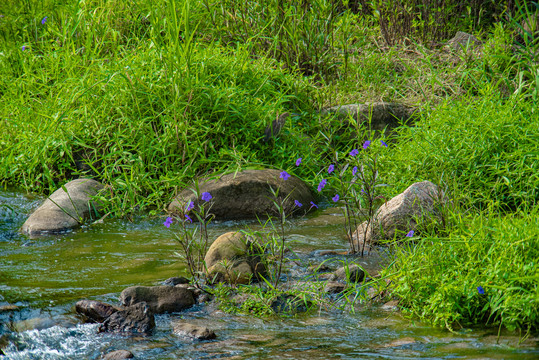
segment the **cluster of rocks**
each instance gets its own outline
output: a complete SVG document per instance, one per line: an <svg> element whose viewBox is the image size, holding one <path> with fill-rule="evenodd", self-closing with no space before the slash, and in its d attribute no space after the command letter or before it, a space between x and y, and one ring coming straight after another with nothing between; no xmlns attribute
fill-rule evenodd
<svg viewBox="0 0 539 360"><path fill-rule="evenodd" d="M172 278L166 281L169 285L147 287L143 286L135 286L127 288L120 294L121 305L117 306L94 300L79 300L75 306L75 311L82 316L84 321L88 322L99 323L99 332L118 333L136 335L151 335L155 328L155 315L181 312L191 307L203 299L201 290L191 286L182 279ZM205 327L181 321L175 321L173 328L176 335L197 340L208 340L215 339L216 335L214 331ZM116 350L105 355L103 359L125 359L134 357L132 353L126 350Z"/></svg>
<svg viewBox="0 0 539 360"><path fill-rule="evenodd" d="M168 279L163 286L132 286L121 292L119 306L92 300L82 300L76 303L75 309L86 321L98 323L100 332L151 335L155 328L155 314L177 313L208 300L208 295L190 285L185 278ZM278 189L278 199L290 213L297 209L296 199L299 203L307 204L315 200L309 187L294 175L285 181L277 170L247 170L236 174L225 175L216 179L200 179L197 187L201 193L210 192L213 198L211 212L219 219L241 219L275 215L271 193ZM362 223L352 237L357 249L365 243L374 244L383 239L394 239L400 232L405 233L416 229L418 224L426 217L436 215L436 207L442 195L434 184L425 181L412 185L401 194L388 201L379 208L371 222ZM28 219L22 227L22 231L31 235L56 233L69 230L97 217L100 206L95 200L97 194L106 187L92 179L79 179L70 182L52 194ZM256 240L241 232L236 231L222 234L211 244L205 256L206 274L210 284L221 282L236 284L245 284L268 277L268 270L264 258L264 249ZM319 265L316 271L316 279L310 279L320 283L324 292L330 295L336 295L345 291L348 287L366 281L367 275L362 266L350 265L333 271L324 272ZM287 293L286 288L300 288L302 284L290 282L282 285L283 293L272 300L271 307L275 312L305 312L311 305L308 300ZM217 337L212 330L182 321L177 321L173 324L174 334L204 341ZM188 203L199 206L199 196L190 191L184 191L179 194L169 206L169 212L183 214ZM107 360L133 357L129 351L119 350L106 355ZM303 214L310 210L306 205L300 213ZM355 116L360 116L361 111L355 108ZM238 304L247 299L239 296Z"/></svg>

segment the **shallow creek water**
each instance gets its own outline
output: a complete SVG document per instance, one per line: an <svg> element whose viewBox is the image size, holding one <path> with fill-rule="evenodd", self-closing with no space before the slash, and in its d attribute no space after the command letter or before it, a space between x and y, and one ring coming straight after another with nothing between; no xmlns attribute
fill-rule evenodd
<svg viewBox="0 0 539 360"><path fill-rule="evenodd" d="M211 305L195 307L183 313L156 316L157 329L150 337L134 337L98 333L96 325L82 323L73 310L75 302L80 299L92 299L118 304L118 294L126 287L134 285L157 285L169 277L187 274L184 266L174 254L178 249L171 232L163 226L163 218L137 221L109 220L67 234L30 239L17 232L27 216L44 200L14 191L0 191L0 309L0 350L0 359L98 359L105 353L118 349L129 349L138 359L338 359L416 359L537 359L539 355L538 339L528 339L520 344L517 334L503 334L499 338L496 329L477 330L465 329L454 333L405 319L398 312L385 310L377 305L360 305L355 313L334 310L314 312L293 317L265 319L225 314ZM327 209L313 217L291 221L287 230L292 248L304 259L324 260L317 250L346 249L346 241L342 235L342 218L337 209ZM173 334L172 325L177 320L185 320L214 329L219 338L211 341L194 342ZM257 225L253 223L214 223L210 230L212 239L222 233ZM374 255L358 261L368 268L380 259ZM17 309L6 309L7 304L16 305Z"/></svg>

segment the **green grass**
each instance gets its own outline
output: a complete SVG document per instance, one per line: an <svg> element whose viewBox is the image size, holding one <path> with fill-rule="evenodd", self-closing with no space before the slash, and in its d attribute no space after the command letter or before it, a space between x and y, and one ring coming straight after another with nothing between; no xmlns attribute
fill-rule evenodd
<svg viewBox="0 0 539 360"><path fill-rule="evenodd" d="M539 65L532 60L539 47L539 37L524 32L520 22L535 11L517 2L507 22L494 23L496 8L493 4L488 22L478 17L446 25L448 30L464 24L485 42L482 52L452 52L437 45L416 43L413 31L394 41L402 45L386 46L380 32L380 20L366 8L354 13L339 2L324 0L309 1L304 9L279 0L166 2L141 0L131 2L98 0L10 1L0 4L0 132L0 184L48 194L72 178L89 174L108 185L107 210L117 216L128 216L141 209L159 213L178 190L196 176L239 169L272 167L285 169L313 184L313 190L333 155L361 147L363 131L345 127L336 119L321 118L317 110L332 105L385 100L420 106L423 114L414 128L400 128L379 160L381 182L391 185L386 195L395 195L416 181L431 180L446 188L453 201L443 224L424 224L420 240L395 253L394 290L410 313L441 325L494 324L537 331L537 290L532 281L537 275L536 219L524 212L537 215L539 195L539 132L537 124ZM283 111L292 113L278 138L263 143L264 129ZM480 298L475 289L481 284L488 292ZM303 157L302 167L293 166L297 157ZM417 23L415 32L426 28Z"/></svg>
<svg viewBox="0 0 539 360"><path fill-rule="evenodd" d="M447 237L431 236L427 235L413 240L401 247L397 247L396 261L386 272L392 280L393 294L403 298L401 304L409 314L449 328L456 328L473 325L493 325L510 329L521 329L535 332L539 327L539 269L538 265L539 253L539 216L537 207L528 212L521 212L505 216L486 214L464 216L456 214L459 218ZM477 287L483 287L485 294L480 294Z"/></svg>

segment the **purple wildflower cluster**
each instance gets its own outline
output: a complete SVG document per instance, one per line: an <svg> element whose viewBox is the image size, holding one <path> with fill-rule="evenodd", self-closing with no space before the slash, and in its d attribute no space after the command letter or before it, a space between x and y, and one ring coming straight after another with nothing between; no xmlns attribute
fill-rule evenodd
<svg viewBox="0 0 539 360"><path fill-rule="evenodd" d="M168 228L170 228L171 223L172 225L173 219L171 217L167 217L164 223L164 226Z"/></svg>

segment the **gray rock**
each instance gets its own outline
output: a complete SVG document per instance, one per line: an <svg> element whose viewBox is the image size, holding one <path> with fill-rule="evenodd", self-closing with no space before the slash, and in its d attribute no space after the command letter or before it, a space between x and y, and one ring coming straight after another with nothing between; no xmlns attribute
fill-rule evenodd
<svg viewBox="0 0 539 360"><path fill-rule="evenodd" d="M100 332L130 333L139 334L150 334L155 327L155 320L154 315L149 306L146 303L142 302L118 311L109 316L99 327Z"/></svg>
<svg viewBox="0 0 539 360"><path fill-rule="evenodd" d="M410 107L402 104L386 102L376 102L365 104L351 104L335 106L321 110L321 115L331 115L335 114L344 122L348 122L351 118L356 122L369 125L371 130L381 131L385 129L392 129L402 124L411 123L417 114L417 108Z"/></svg>
<svg viewBox="0 0 539 360"><path fill-rule="evenodd" d="M367 222L361 223L353 235L356 248L361 248L364 242L369 243L375 243L382 239L393 239L397 231L407 233L411 230L416 230L417 222L436 215L435 207L440 201L444 201L443 196L439 191L436 185L428 181L422 181L424 182L414 183L403 192L390 200L379 208L376 213L373 223L367 227Z"/></svg>
<svg viewBox="0 0 539 360"><path fill-rule="evenodd" d="M108 353L102 357L105 360L120 360L134 358L134 356L130 351L126 350L117 350Z"/></svg>
<svg viewBox="0 0 539 360"><path fill-rule="evenodd" d="M200 340L206 340L215 339L216 335L214 331L203 326L198 326L193 324L178 322L174 324L173 328L174 333L178 335L186 336Z"/></svg>
<svg viewBox="0 0 539 360"><path fill-rule="evenodd" d="M228 232L218 237L211 245L205 257L205 261L207 268L207 276L211 282L224 282L238 284L246 284L262 275L266 277L266 267L261 261L262 250L253 239L240 232Z"/></svg>
<svg viewBox="0 0 539 360"><path fill-rule="evenodd" d="M241 172L224 175L215 179L199 179L199 193L208 192L212 195L211 213L215 215L215 219L222 220L255 219L259 217L278 216L270 189L279 190L278 201L284 201L284 209L288 215L304 214L309 211L310 203L314 198L310 188L299 178L292 176L286 181L280 178L281 171L270 169L264 170L246 170ZM204 202L192 192L189 188L180 193L168 207L169 211L176 214L182 214L190 201L194 201L195 207ZM298 200L303 206L299 209L295 204L294 200Z"/></svg>
<svg viewBox="0 0 539 360"><path fill-rule="evenodd" d="M163 282L163 285L171 286L175 286L181 284L189 284L189 280L187 278L183 277L171 277Z"/></svg>
<svg viewBox="0 0 539 360"><path fill-rule="evenodd" d="M334 294L343 292L346 288L346 284L339 282L334 281L330 281L326 283L324 288L324 292L330 294Z"/></svg>
<svg viewBox="0 0 539 360"><path fill-rule="evenodd" d="M100 323L104 322L109 316L116 312L120 310L120 309L109 304L103 303L98 301L90 300L81 300L76 303L75 308L76 312L88 318L89 320Z"/></svg>
<svg viewBox="0 0 539 360"><path fill-rule="evenodd" d="M357 265L353 264L346 267L342 267L336 270L334 274L334 279L344 281L357 283L363 281L365 277L365 273L362 268Z"/></svg>
<svg viewBox="0 0 539 360"><path fill-rule="evenodd" d="M140 303L145 303L148 305L152 312L158 314L170 312L180 312L190 307L196 303L192 291L183 287L161 286L148 287L142 286L133 286L123 290L120 296L120 300L123 305L128 306Z"/></svg>
<svg viewBox="0 0 539 360"><path fill-rule="evenodd" d="M78 227L85 221L91 218L100 208L99 204L91 200L104 186L100 183L91 179L79 179L68 182L61 188L57 190L35 211L30 216L23 225L21 229L22 232L31 235L37 235L63 232Z"/></svg>

